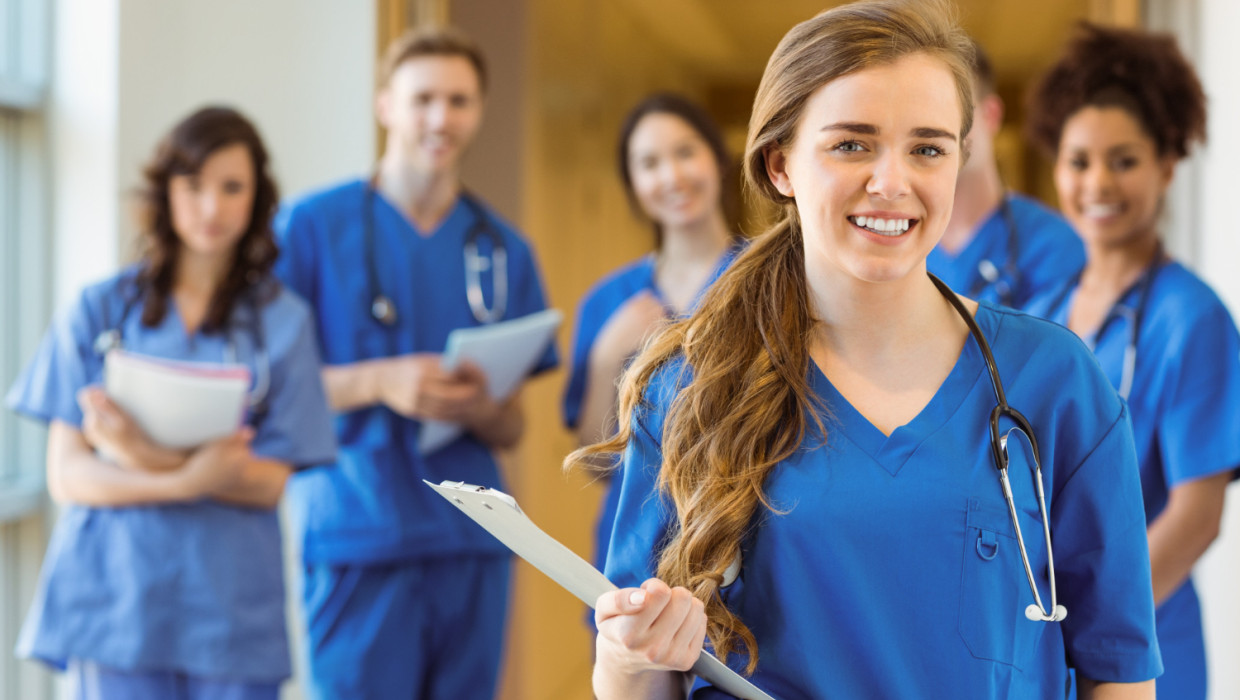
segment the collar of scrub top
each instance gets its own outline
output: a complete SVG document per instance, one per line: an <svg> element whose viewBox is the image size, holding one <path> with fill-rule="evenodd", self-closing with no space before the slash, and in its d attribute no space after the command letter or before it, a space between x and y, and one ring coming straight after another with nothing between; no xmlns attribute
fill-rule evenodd
<svg viewBox="0 0 1240 700"><path fill-rule="evenodd" d="M1037 441L1032 426L1020 412L1008 404L1000 375L989 344L977 323L957 295L943 282L933 274L927 273L934 285L964 321L983 358L996 401L989 418L989 426L991 453L1014 531L1027 581L1035 602L1026 607L1024 616L1031 621L1060 622L1067 617L1067 609L1058 603L1053 550ZM1031 472L1037 498L1046 548L1050 595L1050 609L1045 606L1038 589L1020 525L1008 474L1009 460L1008 443L1012 433L1023 433L1032 449L1033 462ZM738 554L724 572L723 585L728 585L736 579L741 569L741 562ZM1004 417L1015 423L1015 427L1001 434L1000 422Z"/></svg>
<svg viewBox="0 0 1240 700"><path fill-rule="evenodd" d="M1084 340L1092 352L1111 322L1123 318L1129 322L1129 338L1124 350L1121 377L1118 393L1125 401L1129 398L1134 382L1139 332L1145 316L1154 279L1169 260L1160 241L1153 258L1137 280L1119 296L1093 335ZM1083 267L1064 285L1047 310L1047 316L1053 316L1063 308L1072 292L1078 287L1083 273ZM1135 305L1124 302L1137 290L1137 299Z"/></svg>
<svg viewBox="0 0 1240 700"><path fill-rule="evenodd" d="M255 341L255 382L247 395L247 406L255 428L265 418L268 408L268 397L270 386L270 362L265 341L265 335L261 320L257 289L252 288L244 294L251 316L251 331ZM130 289L121 291L124 297L121 316L118 322L112 323L107 302L103 304L104 328L94 339L92 347L96 354L103 357L110 351L123 349L123 327L144 293L136 284L130 284ZM227 339L224 362L231 364L239 364L233 325L230 321L225 331Z"/></svg>
<svg viewBox="0 0 1240 700"><path fill-rule="evenodd" d="M491 324L503 318L506 310L508 292L507 273L507 250L502 236L490 220L483 208L469 192L462 190L459 197L471 214L473 221L466 233L463 251L467 299L474 318L481 324ZM398 318L397 307L392 296L384 292L378 273L378 254L375 243L374 207L378 175L377 171L366 181L363 207L364 245L367 251L367 272L369 284L370 316L385 327L394 327ZM489 308L485 303L481 282L481 273L488 269L492 269L493 289L493 303ZM490 259L478 253L478 240L480 236L487 236L493 244Z"/></svg>
<svg viewBox="0 0 1240 700"><path fill-rule="evenodd" d="M1067 617L1066 607L1058 604L1053 551L1038 446L1032 426L1020 412L1008 404L996 363L987 340L972 315L953 291L937 277L928 273L931 280L967 325L969 333L981 352L996 400L989 419L991 452L1016 538L1027 581L1035 601L1024 609L1026 618L1032 621L1059 622ZM1032 449L1033 462L1031 468L1046 547L1051 602L1049 611L1044 605L1038 590L1020 526L1008 475L1009 457L1008 442L1014 431L1024 434ZM1002 434L999 425L1003 417L1015 423L1015 427Z"/></svg>
<svg viewBox="0 0 1240 700"><path fill-rule="evenodd" d="M1010 203L1011 194L1005 193L1001 200L998 208L1005 227L1007 243L1003 265L998 267L991 259L983 258L978 264L978 272L980 277L970 290L968 296L975 299L990 285L996 286L999 303L1005 306L1011 306L1021 277L1017 262L1019 254L1019 242L1018 229Z"/></svg>

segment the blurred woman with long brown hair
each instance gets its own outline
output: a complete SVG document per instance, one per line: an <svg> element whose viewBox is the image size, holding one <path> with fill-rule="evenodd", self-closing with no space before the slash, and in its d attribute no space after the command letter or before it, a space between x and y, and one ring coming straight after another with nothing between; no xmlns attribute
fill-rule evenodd
<svg viewBox="0 0 1240 700"><path fill-rule="evenodd" d="M54 320L36 355L7 397L14 410L48 423L47 484L52 497L63 506L45 559L36 596L18 643L18 654L70 672L77 697L90 700L195 699L274 700L290 671L285 621L281 544L276 509L291 469L330 462L335 450L310 317L304 303L282 288L270 273L277 252L270 223L278 198L259 133L245 117L229 108L204 108L180 121L160 144L145 172L142 258L113 277L90 286ZM159 444L102 389L105 354L120 350L149 358L246 367L252 379L244 425L233 434L186 450Z"/></svg>

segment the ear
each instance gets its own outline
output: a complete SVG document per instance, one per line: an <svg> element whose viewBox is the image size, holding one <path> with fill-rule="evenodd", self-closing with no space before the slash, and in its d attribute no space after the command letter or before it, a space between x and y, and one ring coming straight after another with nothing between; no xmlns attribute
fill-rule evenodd
<svg viewBox="0 0 1240 700"><path fill-rule="evenodd" d="M775 145L770 145L763 149L764 161L768 177L776 189L785 196L791 198L795 197L794 189L787 171L788 159L783 149Z"/></svg>
<svg viewBox="0 0 1240 700"><path fill-rule="evenodd" d="M1166 190L1170 185L1173 179L1176 167L1178 165L1179 159L1175 154L1167 154L1160 158L1159 166L1163 189Z"/></svg>
<svg viewBox="0 0 1240 700"><path fill-rule="evenodd" d="M993 136L1000 130L1004 118L1005 108L1003 101L997 94L992 93L981 98L979 105L979 115L984 126L989 134Z"/></svg>
<svg viewBox="0 0 1240 700"><path fill-rule="evenodd" d="M376 93L374 100L374 106L376 119L385 129L389 128L392 96L388 88L385 87Z"/></svg>

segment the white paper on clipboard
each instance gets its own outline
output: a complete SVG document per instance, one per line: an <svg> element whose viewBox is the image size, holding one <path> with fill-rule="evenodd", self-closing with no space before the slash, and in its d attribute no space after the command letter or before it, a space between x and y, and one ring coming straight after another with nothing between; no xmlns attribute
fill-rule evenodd
<svg viewBox="0 0 1240 700"><path fill-rule="evenodd" d="M476 364L487 375L488 391L494 400L506 399L536 366L545 353L562 319L562 313L555 309L548 309L512 320L480 326L453 330L449 335L442 358L442 367L449 372L466 360ZM446 445L462 433L463 427L459 424L436 421L424 421L421 426L418 443L421 454L428 454Z"/></svg>
<svg viewBox="0 0 1240 700"><path fill-rule="evenodd" d="M438 485L423 481L498 539L506 546L592 608L600 595L617 588L597 569L535 525L521 510L514 498L502 492L461 482L445 481ZM773 698L733 671L704 649L691 671L721 690L743 700L775 700Z"/></svg>

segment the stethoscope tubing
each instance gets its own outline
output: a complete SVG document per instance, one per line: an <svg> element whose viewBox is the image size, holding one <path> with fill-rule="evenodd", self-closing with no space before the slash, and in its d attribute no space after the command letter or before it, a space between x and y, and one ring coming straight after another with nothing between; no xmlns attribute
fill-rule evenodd
<svg viewBox="0 0 1240 700"><path fill-rule="evenodd" d="M983 258L978 264L978 271L980 278L969 291L969 297L976 298L990 285L998 285L998 300L1001 305L1012 307L1015 298L1015 294L1021 283L1021 274L1017 263L1019 256L1019 233L1014 214L1010 204L1010 194L1005 193L999 204L999 213L1005 224L1007 243L1004 264L1000 267L995 265L989 258ZM1005 273L1008 280L1000 286Z"/></svg>
<svg viewBox="0 0 1240 700"><path fill-rule="evenodd" d="M506 313L508 293L508 265L507 248L501 234L495 230L486 213L467 191L459 195L475 220L465 235L463 253L467 300L472 314L478 322L485 325L501 320ZM367 252L366 257L370 304L369 313L374 320L387 327L395 326L398 317L397 307L393 297L384 292L378 270L378 254L375 238L374 210L376 193L373 175L365 184L363 207L363 244ZM482 290L482 272L488 268L492 270L493 304L488 308ZM479 253L478 238L483 235L491 239L492 247L490 260Z"/></svg>
<svg viewBox="0 0 1240 700"><path fill-rule="evenodd" d="M972 315L953 291L933 274L929 274L930 279L966 324L970 335L978 347L984 362L996 401L988 420L991 452L1016 538L1023 567L1035 602L1026 608L1025 616L1032 621L1058 622L1066 618L1067 610L1058 604L1053 551L1039 452L1034 430L1025 416L1008 404L997 365L988 342ZM1032 473L1046 545L1051 598L1049 611L1045 606L1038 589L1018 517L1008 472L1009 462L1007 444L1009 435L1018 429L1029 441L1033 455ZM1001 436L1000 421L1005 417L1017 426Z"/></svg>

